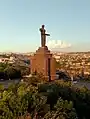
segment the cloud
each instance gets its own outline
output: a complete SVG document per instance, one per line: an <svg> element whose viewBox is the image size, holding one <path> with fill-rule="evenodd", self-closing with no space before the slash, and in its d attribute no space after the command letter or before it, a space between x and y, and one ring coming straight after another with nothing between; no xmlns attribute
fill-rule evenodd
<svg viewBox="0 0 90 119"><path fill-rule="evenodd" d="M51 49L62 49L71 47L71 44L64 41L58 40L50 40L48 41L47 42L47 46Z"/></svg>

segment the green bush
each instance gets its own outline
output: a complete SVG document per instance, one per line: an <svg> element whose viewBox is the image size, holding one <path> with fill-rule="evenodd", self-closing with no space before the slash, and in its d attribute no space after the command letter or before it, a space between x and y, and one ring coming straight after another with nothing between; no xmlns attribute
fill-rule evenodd
<svg viewBox="0 0 90 119"><path fill-rule="evenodd" d="M34 76L28 79L28 81L26 82L21 83L21 82L18 84L12 85L6 90L4 90L4 87L0 86L0 119L16 119L19 117L23 116L23 117L27 115L27 113L29 113L32 119L36 116L38 116L39 119L41 118L48 119L77 119L77 115L79 119L89 119L90 105L90 91L85 87L81 88L81 89L73 87L70 82L57 81L51 82L42 82L40 78L40 80L38 79L42 76L37 75L39 76Z"/></svg>

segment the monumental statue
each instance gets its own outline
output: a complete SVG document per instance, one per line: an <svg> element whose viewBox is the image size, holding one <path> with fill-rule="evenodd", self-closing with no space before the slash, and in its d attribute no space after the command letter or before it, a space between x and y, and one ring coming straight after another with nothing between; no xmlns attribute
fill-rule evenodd
<svg viewBox="0 0 90 119"><path fill-rule="evenodd" d="M40 27L41 37L41 47L45 47L46 43L46 36L50 36L50 34L46 34L46 30L44 28L45 26L43 24L41 29Z"/></svg>
<svg viewBox="0 0 90 119"><path fill-rule="evenodd" d="M42 27L39 29L41 34L41 40L40 38L41 42L41 47L38 48L35 53L31 58L31 66L30 64L31 68L30 66L31 70L31 73L42 73L45 77L45 79L51 81L49 80L54 80L56 75L56 63L55 59L46 45L46 36L50 36L50 34L46 34L46 31L43 24Z"/></svg>

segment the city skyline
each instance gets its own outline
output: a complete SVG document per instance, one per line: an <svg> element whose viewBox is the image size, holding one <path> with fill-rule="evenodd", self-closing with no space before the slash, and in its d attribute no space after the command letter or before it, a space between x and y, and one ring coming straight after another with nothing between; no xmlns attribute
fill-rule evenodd
<svg viewBox="0 0 90 119"><path fill-rule="evenodd" d="M14 0L16 1L8 0L9 1L5 0L4 1L0 1L0 52L34 52L40 45L40 34L39 29L43 23L44 25L45 23L45 28L48 34L49 32L51 36L47 38L47 45L51 50L56 51L63 51L67 52L78 51L90 51L89 45L90 43L90 37L89 33L90 29L90 14L89 16L90 10L90 1L88 0L63 0L65 1L59 0L54 1L50 0L46 0L42 2L42 0L35 1L33 0Z"/></svg>

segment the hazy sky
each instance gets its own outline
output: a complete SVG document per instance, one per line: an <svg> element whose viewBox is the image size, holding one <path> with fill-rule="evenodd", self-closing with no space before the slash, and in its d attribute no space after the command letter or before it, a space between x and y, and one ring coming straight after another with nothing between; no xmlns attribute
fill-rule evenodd
<svg viewBox="0 0 90 119"><path fill-rule="evenodd" d="M47 32L50 33L51 36L47 38L47 42L48 40L50 45L50 42L52 46L55 42L57 42L58 50L63 51L61 50L68 51L85 51L90 50L90 0L0 0L0 52L4 51L23 52L35 51L40 45L40 34L39 29L43 23L44 24L45 24ZM64 48L64 46L68 46L66 45L71 44L71 48ZM59 41L64 43L63 47L60 46L63 44L58 45ZM55 41L53 43L51 41Z"/></svg>

